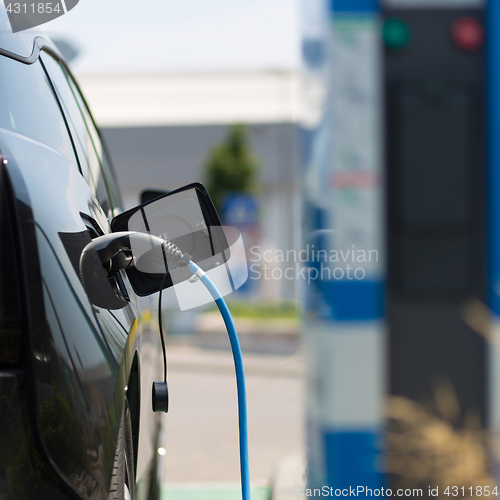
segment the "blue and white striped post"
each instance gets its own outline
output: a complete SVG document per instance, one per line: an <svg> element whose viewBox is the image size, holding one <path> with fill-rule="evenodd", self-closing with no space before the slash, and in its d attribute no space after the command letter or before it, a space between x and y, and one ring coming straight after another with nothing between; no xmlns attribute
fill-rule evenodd
<svg viewBox="0 0 500 500"><path fill-rule="evenodd" d="M385 486L381 453L383 444L384 402L386 391L385 355L386 331L384 316L383 182L382 139L380 22L376 2L372 0L334 0L331 6L331 72L328 102L323 120L313 134L305 173L304 202L305 209L304 244L309 252L309 276L318 277L305 285L304 341L307 365L307 416L308 488L356 489L359 497L365 496L367 489L376 490Z"/></svg>

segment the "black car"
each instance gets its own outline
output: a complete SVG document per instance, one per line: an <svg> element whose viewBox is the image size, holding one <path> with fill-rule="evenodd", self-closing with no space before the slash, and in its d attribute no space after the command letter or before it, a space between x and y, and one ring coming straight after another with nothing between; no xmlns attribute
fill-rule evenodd
<svg viewBox="0 0 500 500"><path fill-rule="evenodd" d="M163 367L157 326L136 296L125 271L105 269L105 278L94 292L84 288L79 266L82 250L93 239L111 232L111 221L121 210L120 195L111 163L100 135L78 86L56 47L43 34L11 34L3 3L0 9L0 210L0 498L6 500L76 498L103 499L154 498L158 491L157 481L159 420L151 408L151 389L153 381L161 379Z"/></svg>

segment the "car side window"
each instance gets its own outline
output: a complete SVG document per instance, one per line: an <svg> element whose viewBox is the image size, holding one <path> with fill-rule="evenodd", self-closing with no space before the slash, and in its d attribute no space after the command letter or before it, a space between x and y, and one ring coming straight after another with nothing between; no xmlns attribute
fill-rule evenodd
<svg viewBox="0 0 500 500"><path fill-rule="evenodd" d="M47 53L43 51L41 58L59 97L67 117L74 141L82 174L93 189L96 197L104 212L111 218L114 203L110 198L107 182L102 172L99 154L101 144L95 142L88 127L82 111L67 74L61 64Z"/></svg>
<svg viewBox="0 0 500 500"><path fill-rule="evenodd" d="M87 126L99 156L101 162L102 174L105 176L110 196L114 206L122 208L122 202L119 191L117 187L117 181L109 158L106 149L103 144L100 135L90 114L87 106L77 86L71 76L72 75L68 75L68 78L81 109Z"/></svg>
<svg viewBox="0 0 500 500"><path fill-rule="evenodd" d="M69 133L54 92L39 61L29 65L21 63L6 57L0 57L0 86L2 94L0 105L0 128L17 133L41 143L57 151L76 165L76 159Z"/></svg>
<svg viewBox="0 0 500 500"><path fill-rule="evenodd" d="M102 175L105 176L111 200L113 201L113 206L116 207L122 208L122 202L119 191L117 187L117 182L113 168L105 147L102 141L93 119L88 109L87 105L74 80L70 74L66 72L67 77L80 107L100 160L101 161Z"/></svg>

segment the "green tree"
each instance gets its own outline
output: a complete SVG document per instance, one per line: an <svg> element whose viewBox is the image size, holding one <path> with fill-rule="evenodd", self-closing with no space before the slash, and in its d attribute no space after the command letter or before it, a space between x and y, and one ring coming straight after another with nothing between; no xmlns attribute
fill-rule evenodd
<svg viewBox="0 0 500 500"><path fill-rule="evenodd" d="M224 141L212 149L205 166L207 188L218 211L220 212L225 194L235 192L253 193L257 187L255 179L259 166L251 150L248 139L247 128L243 125L239 124L231 126Z"/></svg>

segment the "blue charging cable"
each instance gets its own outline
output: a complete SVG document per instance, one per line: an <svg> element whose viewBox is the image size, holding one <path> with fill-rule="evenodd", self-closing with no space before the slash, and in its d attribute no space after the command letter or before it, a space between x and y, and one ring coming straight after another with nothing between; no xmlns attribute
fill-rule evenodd
<svg viewBox="0 0 500 500"><path fill-rule="evenodd" d="M165 273L161 282L158 308L159 332L161 338L164 362L164 382L153 382L153 411L168 412L168 393L166 379L167 371L166 352L163 332L161 312L161 298L165 279L171 265L178 266L187 266L193 274L203 283L214 299L224 320L228 333L232 350L235 367L237 387L239 430L241 484L243 500L251 500L249 474L248 445L247 414L245 381L242 357L237 333L230 313L222 296L212 281L200 267L193 262L188 254L183 252L173 243L158 236L132 231L126 231L97 237L85 247L80 258L80 272L84 281L86 276L93 278L94 274L88 269L94 269L93 252L96 252L102 263L108 262L124 249L131 250L133 239L146 248L161 246ZM134 261L126 261L128 266Z"/></svg>
<svg viewBox="0 0 500 500"><path fill-rule="evenodd" d="M188 266L191 272L203 283L214 299L220 311L227 329L232 350L235 367L237 387L239 427L240 463L242 495L242 500L251 500L250 490L248 446L247 412L246 397L245 380L241 350L235 326L227 306L222 296L212 281L200 267L190 260Z"/></svg>

